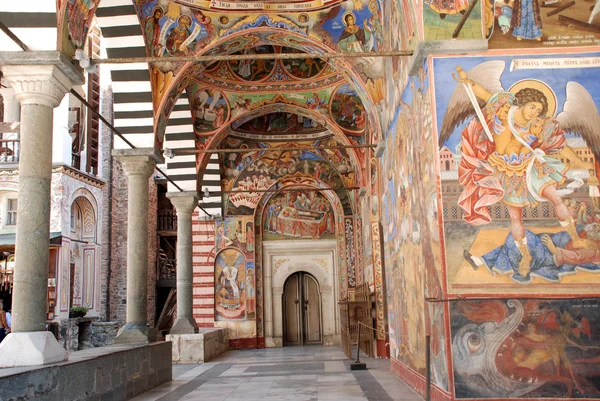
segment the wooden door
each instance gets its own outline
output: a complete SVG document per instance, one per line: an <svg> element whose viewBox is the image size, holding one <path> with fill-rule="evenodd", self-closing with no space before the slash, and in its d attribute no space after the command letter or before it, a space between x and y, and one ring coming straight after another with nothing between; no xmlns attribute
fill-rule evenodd
<svg viewBox="0 0 600 401"><path fill-rule="evenodd" d="M302 335L301 330L302 324L300 302L301 304L301 296L299 275L295 274L286 281L283 297L284 317L284 345L302 345Z"/></svg>
<svg viewBox="0 0 600 401"><path fill-rule="evenodd" d="M315 278L309 274L302 274L303 280L304 324L305 331L304 340L304 344L322 344L321 316L321 297L318 284Z"/></svg>
<svg viewBox="0 0 600 401"><path fill-rule="evenodd" d="M299 272L289 277L284 287L283 302L284 345L322 344L321 304L321 298L318 283L314 277L307 273Z"/></svg>

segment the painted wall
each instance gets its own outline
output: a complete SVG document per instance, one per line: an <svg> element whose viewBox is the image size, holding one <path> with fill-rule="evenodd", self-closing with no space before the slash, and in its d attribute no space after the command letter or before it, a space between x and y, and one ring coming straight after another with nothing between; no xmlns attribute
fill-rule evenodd
<svg viewBox="0 0 600 401"><path fill-rule="evenodd" d="M445 339L445 307L443 303L425 302L425 298L442 299L440 239L437 218L438 201L435 139L433 133L429 82L426 69L422 67L417 75L409 77L409 83L404 91L385 139L386 148L381 161L382 177L381 217L385 267L385 288L390 349L393 369L414 386L422 390L426 371L425 349L425 336L430 335L432 383L446 392L448 386L447 349Z"/></svg>
<svg viewBox="0 0 600 401"><path fill-rule="evenodd" d="M544 55L523 53L502 56L438 57L432 59L436 122L440 154L441 182L447 287L450 300L451 360L454 379L453 392L456 398L597 398L600 375L597 333L598 323L597 272L600 268L596 241L598 229L598 171L596 137L599 118L598 53L578 53L555 50ZM464 86L452 77L470 79L482 118L477 118ZM460 301L457 296L490 298L486 300Z"/></svg>

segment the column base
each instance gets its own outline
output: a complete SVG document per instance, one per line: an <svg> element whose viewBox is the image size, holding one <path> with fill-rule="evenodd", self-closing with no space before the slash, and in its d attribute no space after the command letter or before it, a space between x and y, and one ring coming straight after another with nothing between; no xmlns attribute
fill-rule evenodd
<svg viewBox="0 0 600 401"><path fill-rule="evenodd" d="M25 366L35 366L44 365L66 361L68 358L68 353L60 344L51 332L45 331L37 331L35 332L24 332L10 333L0 344L0 368L7 368Z"/></svg>
<svg viewBox="0 0 600 401"><path fill-rule="evenodd" d="M116 338L115 336L114 344L143 344L157 341L157 336L155 330L151 327L146 324L138 323L126 323L118 332Z"/></svg>
<svg viewBox="0 0 600 401"><path fill-rule="evenodd" d="M194 319L190 318L177 318L175 322L169 332L169 334L191 334L198 333L199 330L196 323Z"/></svg>

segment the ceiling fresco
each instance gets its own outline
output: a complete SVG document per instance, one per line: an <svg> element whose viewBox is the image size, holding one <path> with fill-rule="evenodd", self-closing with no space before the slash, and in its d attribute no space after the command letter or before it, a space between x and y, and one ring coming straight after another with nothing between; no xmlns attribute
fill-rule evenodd
<svg viewBox="0 0 600 401"><path fill-rule="evenodd" d="M274 189L275 184L289 177L306 177L314 180L326 188L340 188L336 192L342 204L346 214L352 214L353 195L351 191L344 189L356 185L357 175L349 154L345 149L317 149L310 151L306 148L321 146L335 146L340 144L332 137L311 141L275 142L260 141L228 137L223 143L222 149L239 149L239 152L219 154L222 174L221 186L223 191L242 191L235 193L224 194L224 215L245 215L252 214L263 195L265 190ZM259 151L250 149L264 149Z"/></svg>
<svg viewBox="0 0 600 401"><path fill-rule="evenodd" d="M346 80L353 74L361 78L353 80L361 85L366 84L366 90L356 89L363 102L369 98L363 96L368 93L381 101L381 78L383 72L377 60L362 59L325 61L320 59L302 58L300 53L357 52L377 51L383 47L382 6L378 0L332 1L323 0L299 2L248 2L184 0L137 0L135 4L142 26L148 54L165 58L165 61L151 65L157 139L160 143L164 134L165 121L181 91L193 77L221 90L260 91L309 90L339 83L346 75ZM202 54L206 55L241 54L266 54L278 52L298 52L300 58L280 61L260 59L228 61L216 63L198 63L168 62L169 57ZM345 129L355 133L364 131L353 121ZM365 110L364 120L377 118L374 112ZM234 108L230 100L229 117L233 117ZM201 126L200 130L205 133L212 127ZM260 11L278 9L277 14ZM363 117L358 109L358 125ZM227 114L224 104L221 113ZM208 74L199 74L208 68Z"/></svg>
<svg viewBox="0 0 600 401"><path fill-rule="evenodd" d="M357 93L347 84L338 87L332 86L323 89L280 93L266 91L266 87L261 87L262 91L257 90L245 92L219 90L203 82L193 81L186 91L189 100L196 137L197 148L206 148L218 130L223 129L230 122L234 130L249 134L249 127L255 133L262 127L267 130L297 131L301 130L315 132L315 128L334 126L349 137L349 143L365 144L365 131L367 124L366 111ZM270 107L273 112L269 117L265 117L265 107ZM285 116L295 114L295 120ZM276 113L281 118L274 118ZM297 109L303 110L298 114Z"/></svg>
<svg viewBox="0 0 600 401"><path fill-rule="evenodd" d="M62 32L58 45L58 49L69 56L75 55L75 49L84 47L87 34L93 19L100 0L57 0L57 28L58 32Z"/></svg>
<svg viewBox="0 0 600 401"><path fill-rule="evenodd" d="M275 112L254 118L242 124L233 124L232 127L237 133L245 133L257 135L260 134L272 136L285 135L300 135L302 136L316 133L320 133L324 131L331 135L322 124L315 120L291 113L279 112Z"/></svg>

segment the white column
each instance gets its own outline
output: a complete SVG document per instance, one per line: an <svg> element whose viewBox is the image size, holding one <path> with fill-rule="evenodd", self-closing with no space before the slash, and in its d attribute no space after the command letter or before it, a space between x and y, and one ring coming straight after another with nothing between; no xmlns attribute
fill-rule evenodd
<svg viewBox="0 0 600 401"><path fill-rule="evenodd" d="M14 276L12 333L0 344L0 367L43 365L67 360L67 353L50 332L46 332L49 248L51 163L52 156L53 108L57 107L72 85L82 83L82 76L66 58L57 52L28 52L0 56L1 70L13 88L21 106L20 150L16 246L16 263Z"/></svg>
<svg viewBox="0 0 600 401"><path fill-rule="evenodd" d="M148 226L149 180L156 167L157 162L162 163L162 156L154 149L144 148L140 149L123 149L113 150L113 154L121 163L128 178L128 207L127 230L127 284L126 307L126 323L119 331L114 343L148 343L156 340L156 335L152 327L147 324L147 297L148 275Z"/></svg>
<svg viewBox="0 0 600 401"><path fill-rule="evenodd" d="M198 327L193 315L193 294L192 283L193 279L192 246L192 214L198 203L198 197L196 192L175 192L166 194L177 211L177 216L176 280L177 288L177 318L170 331L170 334L192 334L198 332Z"/></svg>

